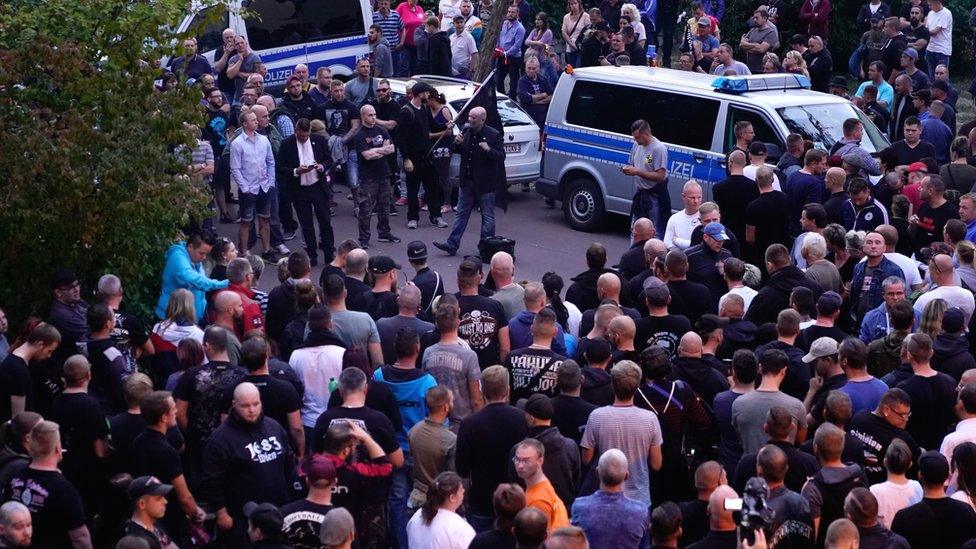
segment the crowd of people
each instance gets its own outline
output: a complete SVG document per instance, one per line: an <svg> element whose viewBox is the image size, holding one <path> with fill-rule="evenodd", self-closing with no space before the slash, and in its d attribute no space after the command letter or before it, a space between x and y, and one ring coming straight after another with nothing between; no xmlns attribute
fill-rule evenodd
<svg viewBox="0 0 976 549"><path fill-rule="evenodd" d="M663 36L661 64L670 65L677 8L664 1L653 10L612 0L590 9L570 0L560 29L567 57L556 56L548 16L523 1L443 0L436 15L407 0L392 10L390 0L378 0L369 37L372 53L346 83L298 64L279 99L265 93L261 60L231 28L211 65L188 39L171 73L200 80L206 120L188 157L190 175L213 187L217 222L237 225L236 241L218 236L209 220L167 250L153 322L126 311L122 279L106 273L88 290L67 266L52 275L50 307L12 327L0 311L0 546L29 547L481 548L688 547L976 547L976 362L971 351L976 275L976 121L956 126L956 90L947 82L953 18L940 0L911 0L897 17L881 2L866 3L857 19L866 31L853 66L864 79L851 99L893 143L875 156L861 147L865 123L851 117L828 151L791 133L775 166L748 121L736 124L727 177L713 186L711 202L695 180L683 185L681 210L671 214L666 149L643 119L634 122L631 161L622 171L635 182L630 249L616 259L598 242L585 249L586 271L521 280L511 253L465 257L451 274L430 269L427 242L406 244L407 270L389 255L369 253L374 213L378 241L399 244L389 220L406 204L407 229L417 228L422 210L438 229L455 212L451 236L430 246L456 255L472 210L481 209L481 239L494 236L494 193L505 159L500 130L487 126L485 109L473 108L459 137L444 97L424 81L410 81L404 101L393 101L388 76L423 73L468 76L490 16L505 17L495 52L496 77L540 124L563 64L656 64L658 37ZM787 15L781 1L757 8L737 50L719 39L724 2L693 3L676 68L716 74L804 72L817 90L847 96L847 81L832 76L828 0L805 0L796 15L804 27L780 61L777 20ZM337 238L332 228L334 182L347 184L359 223L356 238ZM737 508L741 498L768 508L749 529ZM457 187L445 175L452 153L462 156ZM279 280L269 293L258 288L262 276ZM300 230L305 250L286 247Z"/></svg>

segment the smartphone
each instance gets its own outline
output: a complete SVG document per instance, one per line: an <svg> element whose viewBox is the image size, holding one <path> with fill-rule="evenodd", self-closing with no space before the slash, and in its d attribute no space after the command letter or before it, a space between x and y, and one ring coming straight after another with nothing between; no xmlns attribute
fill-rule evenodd
<svg viewBox="0 0 976 549"><path fill-rule="evenodd" d="M741 498L725 498L724 503L724 509L732 511L742 511L743 501Z"/></svg>

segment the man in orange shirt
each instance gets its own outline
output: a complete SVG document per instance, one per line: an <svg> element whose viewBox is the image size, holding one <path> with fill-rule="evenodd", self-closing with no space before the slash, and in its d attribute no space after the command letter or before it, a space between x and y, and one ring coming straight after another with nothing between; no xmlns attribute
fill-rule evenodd
<svg viewBox="0 0 976 549"><path fill-rule="evenodd" d="M543 466L545 450L543 444L536 439L527 438L516 446L515 456L513 460L517 474L524 482L526 486L526 507L535 507L547 516L549 532L562 527L569 526L569 520L567 510L562 500L558 497L552 484L543 472Z"/></svg>

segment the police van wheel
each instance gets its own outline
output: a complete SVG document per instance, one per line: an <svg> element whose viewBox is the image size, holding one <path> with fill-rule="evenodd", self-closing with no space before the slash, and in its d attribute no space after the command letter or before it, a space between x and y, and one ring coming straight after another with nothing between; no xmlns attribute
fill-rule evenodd
<svg viewBox="0 0 976 549"><path fill-rule="evenodd" d="M572 180L567 186L562 203L566 221L576 230L587 232L596 231L601 225L605 215L605 207L602 193L598 185L589 178L582 177Z"/></svg>

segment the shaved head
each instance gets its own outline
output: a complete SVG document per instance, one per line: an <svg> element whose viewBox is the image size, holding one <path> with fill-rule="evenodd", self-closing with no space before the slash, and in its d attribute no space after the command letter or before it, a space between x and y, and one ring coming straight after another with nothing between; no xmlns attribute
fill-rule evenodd
<svg viewBox="0 0 976 549"><path fill-rule="evenodd" d="M651 238L654 234L655 229L653 223L650 219L642 217L636 220L632 228L632 235L636 243Z"/></svg>
<svg viewBox="0 0 976 549"><path fill-rule="evenodd" d="M736 525L733 519L732 510L725 509L725 499L734 499L738 497L736 491L727 485L721 485L716 488L709 497L708 510L710 529L717 531L730 531L735 529Z"/></svg>
<svg viewBox="0 0 976 549"><path fill-rule="evenodd" d="M702 354L702 347L703 343L701 337L693 331L690 331L683 335L680 341L678 350L679 356L686 357L696 357L700 358Z"/></svg>
<svg viewBox="0 0 976 549"><path fill-rule="evenodd" d="M604 273L598 278L597 285L597 289L598 295L612 297L618 296L621 288L620 278L616 274L610 273Z"/></svg>
<svg viewBox="0 0 976 549"><path fill-rule="evenodd" d="M399 290L397 301L401 310L418 311L421 303L421 290L414 284L408 284Z"/></svg>

